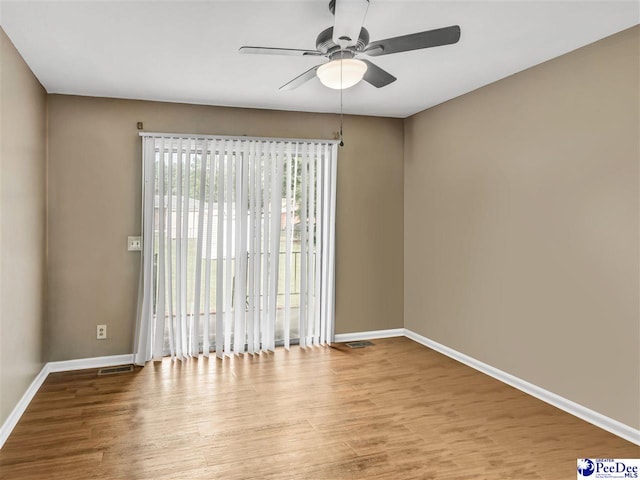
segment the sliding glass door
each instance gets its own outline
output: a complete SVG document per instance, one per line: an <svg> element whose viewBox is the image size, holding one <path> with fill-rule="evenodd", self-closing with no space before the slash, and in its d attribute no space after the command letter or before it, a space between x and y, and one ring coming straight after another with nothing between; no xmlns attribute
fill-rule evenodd
<svg viewBox="0 0 640 480"><path fill-rule="evenodd" d="M150 136L143 137L144 186L143 213L144 242L137 339L141 362L167 353L179 357L215 351L217 355L273 349L279 342L286 346L298 340L301 345L326 343L333 335L333 287L336 145L332 142L319 142L216 137Z"/></svg>

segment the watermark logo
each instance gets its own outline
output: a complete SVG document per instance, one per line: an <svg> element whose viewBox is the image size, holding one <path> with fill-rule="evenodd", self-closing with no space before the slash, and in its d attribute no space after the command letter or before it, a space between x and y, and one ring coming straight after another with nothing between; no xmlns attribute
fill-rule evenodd
<svg viewBox="0 0 640 480"><path fill-rule="evenodd" d="M606 459L598 458L594 459L585 458L577 460L577 479L582 480L586 479L590 480L601 479L636 479L640 480L640 459Z"/></svg>
<svg viewBox="0 0 640 480"><path fill-rule="evenodd" d="M592 475L595 470L595 465L593 461L589 459L578 459L577 466L578 473L583 477L587 477Z"/></svg>

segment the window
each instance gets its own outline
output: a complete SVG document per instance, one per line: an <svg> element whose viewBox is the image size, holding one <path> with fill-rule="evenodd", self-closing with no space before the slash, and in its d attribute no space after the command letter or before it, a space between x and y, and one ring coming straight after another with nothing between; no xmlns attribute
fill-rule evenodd
<svg viewBox="0 0 640 480"><path fill-rule="evenodd" d="M273 349L280 341L287 347L297 339L302 345L326 343L333 335L333 308L335 185L337 145L332 141L320 141L188 136L184 137L144 134L143 141L143 236L142 276L136 337L138 347L137 364L166 353L179 357L215 350L217 355Z"/></svg>

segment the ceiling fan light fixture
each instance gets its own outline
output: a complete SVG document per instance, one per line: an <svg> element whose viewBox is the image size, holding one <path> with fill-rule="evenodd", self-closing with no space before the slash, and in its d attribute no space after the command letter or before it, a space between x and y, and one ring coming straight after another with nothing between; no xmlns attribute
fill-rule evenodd
<svg viewBox="0 0 640 480"><path fill-rule="evenodd" d="M322 65L317 69L317 75L324 86L334 89L344 89L352 87L362 80L367 70L367 64L361 60L355 59L336 59Z"/></svg>

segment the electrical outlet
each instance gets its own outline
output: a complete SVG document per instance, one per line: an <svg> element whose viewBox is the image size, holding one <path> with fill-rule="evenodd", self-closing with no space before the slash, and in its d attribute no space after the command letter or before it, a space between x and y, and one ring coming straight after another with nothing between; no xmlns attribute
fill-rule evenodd
<svg viewBox="0 0 640 480"><path fill-rule="evenodd" d="M108 338L107 337L107 326L105 325L97 325L97 339L99 340Z"/></svg>
<svg viewBox="0 0 640 480"><path fill-rule="evenodd" d="M128 236L128 251L141 251L142 247L142 241L140 236Z"/></svg>

